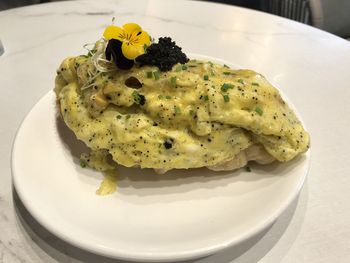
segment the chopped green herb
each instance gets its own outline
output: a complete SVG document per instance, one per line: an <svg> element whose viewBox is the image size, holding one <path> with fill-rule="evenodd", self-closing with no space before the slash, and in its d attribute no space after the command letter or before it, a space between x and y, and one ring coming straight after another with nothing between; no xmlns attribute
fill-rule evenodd
<svg viewBox="0 0 350 263"><path fill-rule="evenodd" d="M226 72L226 71L222 73L225 75L230 75L232 73L230 72Z"/></svg>
<svg viewBox="0 0 350 263"><path fill-rule="evenodd" d="M209 76L208 75L204 75L203 79L206 81L210 80L209 79Z"/></svg>
<svg viewBox="0 0 350 263"><path fill-rule="evenodd" d="M263 111L260 107L256 107L255 109L255 113L256 111L258 115L259 113L260 117L263 113Z"/></svg>
<svg viewBox="0 0 350 263"><path fill-rule="evenodd" d="M146 50L148 47L145 43L143 46L144 51L146 51Z"/></svg>
<svg viewBox="0 0 350 263"><path fill-rule="evenodd" d="M257 86L259 86L259 84L255 82L253 82L252 85Z"/></svg>
<svg viewBox="0 0 350 263"><path fill-rule="evenodd" d="M181 110L180 107L176 106L174 106L175 113L177 114L181 114Z"/></svg>
<svg viewBox="0 0 350 263"><path fill-rule="evenodd" d="M121 115L117 115L117 119L121 119L123 117Z"/></svg>
<svg viewBox="0 0 350 263"><path fill-rule="evenodd" d="M192 67L193 68L197 66L195 65L188 65L188 67Z"/></svg>
<svg viewBox="0 0 350 263"><path fill-rule="evenodd" d="M229 96L227 94L223 95L223 97L225 102L229 102L230 100Z"/></svg>
<svg viewBox="0 0 350 263"><path fill-rule="evenodd" d="M225 68L231 68L225 64L224 65Z"/></svg>
<svg viewBox="0 0 350 263"><path fill-rule="evenodd" d="M207 62L209 63L211 67L213 67L213 63L211 61Z"/></svg>
<svg viewBox="0 0 350 263"><path fill-rule="evenodd" d="M176 86L176 82L177 78L175 76L170 78L170 83L172 86Z"/></svg>
<svg viewBox="0 0 350 263"><path fill-rule="evenodd" d="M160 77L159 72L160 71L153 71L153 75L155 80L159 80Z"/></svg>
<svg viewBox="0 0 350 263"><path fill-rule="evenodd" d="M210 74L211 76L215 76L215 74L213 70L214 69L210 69Z"/></svg>
<svg viewBox="0 0 350 263"><path fill-rule="evenodd" d="M180 72L182 70L182 66L180 65L176 67L175 70L176 72Z"/></svg>
<svg viewBox="0 0 350 263"><path fill-rule="evenodd" d="M128 113L128 115L126 115L126 119L129 119L131 117Z"/></svg>
<svg viewBox="0 0 350 263"><path fill-rule="evenodd" d="M237 81L242 84L244 85L245 84L243 80L244 79L238 79Z"/></svg>
<svg viewBox="0 0 350 263"><path fill-rule="evenodd" d="M190 110L189 113L192 117L195 113L193 110Z"/></svg>
<svg viewBox="0 0 350 263"><path fill-rule="evenodd" d="M86 161L82 159L80 159L80 166L83 168L85 168L87 165Z"/></svg>
<svg viewBox="0 0 350 263"><path fill-rule="evenodd" d="M163 99L165 97L162 95L158 95L158 99Z"/></svg>
<svg viewBox="0 0 350 263"><path fill-rule="evenodd" d="M186 65L182 65L182 70L187 70L188 67Z"/></svg>
<svg viewBox="0 0 350 263"><path fill-rule="evenodd" d="M152 78L153 77L153 73L151 71L147 71L149 72L146 72L146 77L148 78Z"/></svg>
<svg viewBox="0 0 350 263"><path fill-rule="evenodd" d="M206 95L203 97L204 101L208 101L209 99L208 95Z"/></svg>
<svg viewBox="0 0 350 263"><path fill-rule="evenodd" d="M171 99L172 97L168 95L164 97L167 99Z"/></svg>
<svg viewBox="0 0 350 263"><path fill-rule="evenodd" d="M136 104L143 105L145 104L145 96L141 94L140 94L136 91L135 90L132 94L132 95L134 99L134 101Z"/></svg>
<svg viewBox="0 0 350 263"><path fill-rule="evenodd" d="M245 168L247 172L251 172L251 168L248 166L245 167Z"/></svg>
<svg viewBox="0 0 350 263"><path fill-rule="evenodd" d="M228 83L224 83L221 87L221 91L225 92L229 89L233 89L234 87L234 85Z"/></svg>

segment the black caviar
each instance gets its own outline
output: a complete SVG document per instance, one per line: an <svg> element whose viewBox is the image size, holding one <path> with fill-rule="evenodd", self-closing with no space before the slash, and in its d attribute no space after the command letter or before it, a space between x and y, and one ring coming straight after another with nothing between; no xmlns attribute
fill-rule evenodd
<svg viewBox="0 0 350 263"><path fill-rule="evenodd" d="M171 70L174 65L178 63L184 64L189 61L186 55L181 51L181 47L177 46L175 42L169 37L162 37L158 39L158 43L153 43L146 49L146 53L137 57L136 61L142 65L151 65L156 66L162 71L167 71Z"/></svg>

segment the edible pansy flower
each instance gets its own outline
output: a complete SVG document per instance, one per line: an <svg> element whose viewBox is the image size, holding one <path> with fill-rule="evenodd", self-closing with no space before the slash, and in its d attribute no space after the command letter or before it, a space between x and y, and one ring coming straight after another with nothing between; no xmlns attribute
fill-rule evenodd
<svg viewBox="0 0 350 263"><path fill-rule="evenodd" d="M147 32L143 31L141 27L134 23L127 23L122 28L112 25L107 27L105 30L103 35L106 40L108 40L108 44L106 50L106 58L110 60L112 56L116 64L119 68L126 69L131 68L134 62L135 58L145 53L145 47L150 46L150 37Z"/></svg>

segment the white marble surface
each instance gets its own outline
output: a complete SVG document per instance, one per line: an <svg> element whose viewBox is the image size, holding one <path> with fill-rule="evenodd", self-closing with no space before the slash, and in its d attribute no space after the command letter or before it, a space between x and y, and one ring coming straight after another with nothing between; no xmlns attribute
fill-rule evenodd
<svg viewBox="0 0 350 263"><path fill-rule="evenodd" d="M154 36L170 35L188 52L223 58L246 68L252 68L262 73L285 92L299 110L312 136L312 158L309 176L299 198L285 212L270 229L238 246L195 262L207 263L212 262L350 262L350 166L348 166L350 142L347 129L350 125L350 73L350 43L325 32L273 16L238 8L207 3L174 1L127 1L90 1L62 2L16 9L0 12L0 38L6 51L0 58L0 230L0 262L119 262L89 253L73 247L49 233L38 224L25 209L12 190L10 160L12 143L17 129L22 119L39 98L52 88L56 68L62 58L70 54L74 55L83 52L82 45L94 41L114 16L119 23L134 21L140 24Z"/></svg>

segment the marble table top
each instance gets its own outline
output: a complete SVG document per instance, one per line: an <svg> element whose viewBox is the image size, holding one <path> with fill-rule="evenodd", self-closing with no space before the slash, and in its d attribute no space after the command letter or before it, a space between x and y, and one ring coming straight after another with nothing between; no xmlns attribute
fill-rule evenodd
<svg viewBox="0 0 350 263"><path fill-rule="evenodd" d="M312 150L311 165L308 178L299 196L270 228L239 245L203 259L190 261L203 263L216 262L350 262L350 169L349 162L350 137L347 130L350 126L350 73L350 43L333 35L305 25L274 16L231 6L194 1L162 1L158 0L138 1L123 0L115 1L104 0L100 1L77 1L52 3L21 8L0 12L0 36L5 52L0 58L0 249L0 262L123 262L99 256L72 246L48 232L31 216L12 189L10 160L12 144L17 130L23 118L37 101L51 89L58 63L69 54L78 54L82 52L82 45L96 39L114 16L119 23L134 21L152 29L151 35L159 36L172 34L189 52L221 58L262 73L279 87L290 86L290 79L296 88L289 88L284 91L303 117L312 138Z"/></svg>

